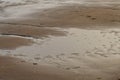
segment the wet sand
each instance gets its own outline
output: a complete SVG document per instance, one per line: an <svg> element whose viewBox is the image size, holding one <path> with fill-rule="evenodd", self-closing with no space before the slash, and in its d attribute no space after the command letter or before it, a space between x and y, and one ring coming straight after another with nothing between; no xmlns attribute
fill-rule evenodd
<svg viewBox="0 0 120 80"><path fill-rule="evenodd" d="M1 23L0 32L0 34L5 35L13 35L22 37L26 37L30 38L28 37L33 38L42 38L52 36L65 36L66 34L66 32L56 28L52 28L46 27L39 25L35 24L37 25L22 24L18 23L19 24L15 23L11 24L13 23Z"/></svg>
<svg viewBox="0 0 120 80"><path fill-rule="evenodd" d="M66 28L70 27L75 28L92 29L97 29L114 28L118 28L120 24L120 10L119 5L114 6L110 7L112 6L86 6L84 5L82 6L78 4L72 4L65 6L61 6L49 9L45 9L41 12L40 13L38 12L34 13L30 15L32 17L28 19L30 20L25 19L27 20L23 21L20 21L20 23L34 24L38 24L39 26L39 24L49 27L55 27Z"/></svg>
<svg viewBox="0 0 120 80"><path fill-rule="evenodd" d="M0 59L0 79L3 80L73 80L72 76L74 76L74 74L73 74L69 72L69 73L66 71L60 70L53 67L39 66L39 65L34 63L32 64L26 63L25 61L18 59L9 57L1 56Z"/></svg>
<svg viewBox="0 0 120 80"><path fill-rule="evenodd" d="M50 36L65 36L67 32L61 30L56 28L52 28L42 27L38 25L39 26L35 25L19 24L14 23L16 24L6 23L1 23L0 30L0 36L1 34L0 38L0 42L1 46L0 44L0 49L13 49L17 48L21 46L28 46L33 44L34 42L33 38L34 39L41 39L48 38Z"/></svg>
<svg viewBox="0 0 120 80"><path fill-rule="evenodd" d="M0 22L0 53L1 55L5 54L10 57L0 57L0 79L3 80L59 80L120 80L119 68L120 68L119 64L120 54L120 42L119 44L120 38L120 6L115 4L113 5L103 5L105 6L96 5L74 4L70 3L69 5L63 4L62 6L58 6L53 8L45 9L39 9L33 13L29 14L24 18L13 18L2 20ZM74 51L72 52L68 53L70 49ZM46 56L42 56L42 54L46 54ZM67 47L62 46L64 45L68 45ZM44 45L38 44L40 42ZM21 59L16 59L16 57L19 58ZM70 29L72 29L70 33Z"/></svg>
<svg viewBox="0 0 120 80"><path fill-rule="evenodd" d="M14 37L4 36L1 37L0 35L0 49L13 49L17 48L21 46L28 46L32 44L34 42L32 40L18 37Z"/></svg>

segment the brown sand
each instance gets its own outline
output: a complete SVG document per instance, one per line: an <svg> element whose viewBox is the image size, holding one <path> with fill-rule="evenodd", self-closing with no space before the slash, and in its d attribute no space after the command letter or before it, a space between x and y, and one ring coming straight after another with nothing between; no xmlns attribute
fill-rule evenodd
<svg viewBox="0 0 120 80"><path fill-rule="evenodd" d="M98 7L93 7L81 6L76 4L76 5L63 6L50 9L46 9L41 12L37 12L33 14L32 14L28 16L32 16L30 20L30 18L27 20L17 21L11 20L7 22L7 21L3 23L2 21L0 24L1 24L0 29L0 34L7 35L15 35L25 37L41 38L45 37L49 37L49 35L56 36L61 36L65 35L65 33L64 31L60 31L55 29L45 28L46 27L58 27L62 28L71 27L89 29L97 29L114 28L119 28L120 22L120 8L116 7Z"/></svg>
<svg viewBox="0 0 120 80"><path fill-rule="evenodd" d="M7 35L13 35L25 37L41 38L45 37L49 37L49 35L56 36L61 36L65 35L65 33L64 31L60 31L56 29L44 28L47 27L57 27L64 28L71 27L89 29L97 29L114 28L119 28L120 22L120 8L116 7L92 7L82 6L75 4L76 5L72 4L74 5L64 6L58 7L50 9L46 9L41 12L37 12L33 14L32 14L28 16L32 16L31 18L24 20L21 21L17 20L18 21L11 20L4 22L0 22L1 26L0 27L0 34ZM3 46L4 45L1 45L1 49ZM0 43L4 43L2 42L0 42ZM19 45L18 43L17 45Z"/></svg>
<svg viewBox="0 0 120 80"><path fill-rule="evenodd" d="M33 44L33 41L29 39L22 38L18 37L13 37L4 36L0 37L0 49L13 49L17 48L21 46L30 45L32 42Z"/></svg>
<svg viewBox="0 0 120 80"><path fill-rule="evenodd" d="M43 66L35 65L35 62L33 66L33 64L30 64L18 59L14 59L9 57L0 57L0 80L73 80L72 76L73 76L72 74L65 71L56 69L51 67L50 68L48 67Z"/></svg>
<svg viewBox="0 0 120 80"><path fill-rule="evenodd" d="M32 39L31 40L26 38L35 38L35 39L38 38L43 38L51 36L49 35L54 36L62 36L64 35L65 37L66 33L66 32L55 29L46 28L42 27L23 25L19 24L21 25L17 24L1 24L0 29L0 34L3 36L7 36L5 37L0 37L0 49L14 49L22 46L31 45L29 44L33 43ZM11 35L14 36L19 36L17 37L11 37Z"/></svg>
<svg viewBox="0 0 120 80"><path fill-rule="evenodd" d="M25 37L41 38L45 37L49 37L50 35L55 36L62 36L66 34L64 31L60 31L56 29L46 28L44 27L57 27L64 28L71 27L89 29L97 29L114 28L119 28L120 22L120 8L116 7L96 7L92 7L82 6L75 4L76 5L72 4L74 5L64 6L58 7L50 9L46 9L41 12L37 12L33 14L32 14L28 16L32 16L31 18L24 20L19 21L18 19L17 21L11 20L3 22L0 22L1 26L0 27L0 34L5 35L13 35ZM8 48L7 45L10 47L11 46L12 48L12 44L10 45L7 44L6 46L0 45L1 46L0 48L4 47ZM19 45L22 46L20 44L16 42L15 45ZM4 43L2 42L4 41L0 42L0 43ZM23 44L25 45L23 40ZM29 42L28 40L27 44Z"/></svg>
<svg viewBox="0 0 120 80"><path fill-rule="evenodd" d="M27 37L38 38L49 37L50 35L55 36L62 36L66 34L64 33L66 32L55 29L48 28L35 26L36 25L32 26L34 25L20 24L7 24L9 23L4 24L0 23L2 24L0 27L0 34L5 35L14 35L23 37Z"/></svg>
<svg viewBox="0 0 120 80"><path fill-rule="evenodd" d="M40 24L45 25L49 27L49 26L58 27L66 28L67 27L72 27L93 29L109 28L113 28L112 26L116 27L117 29L120 24L120 7L119 9L116 5L116 7L105 7L101 6L93 7L87 6L89 7L85 6L81 6L76 4L75 5L71 5L67 6L58 7L50 9L43 10L43 11L39 13L40 12L37 12L33 14L29 15L32 16L31 19L27 20L27 19L24 21L19 22L21 23L36 24Z"/></svg>
<svg viewBox="0 0 120 80"><path fill-rule="evenodd" d="M75 5L76 6L71 5L71 6L58 7L51 9L47 9L40 13L39 12L32 14L32 15L31 19L22 21L18 22L17 21L14 23L18 23L22 25L23 26L19 27L21 25L9 24L2 24L0 28L0 33L6 35L16 35L24 37L31 37L36 38L41 37L39 36L45 37L49 35L61 35L61 32L42 28L40 30L37 28L33 28L33 26L28 28L27 25L26 26L24 25L24 26L21 24L37 25L42 25L42 27L60 27L64 28L69 27L73 27L73 26L77 28L92 29L119 28L118 26L120 25L120 10L119 8L103 7L90 7ZM56 70L58 69L39 67L41 66L36 67L36 63L34 63L34 66L32 65L28 67L29 66L24 64L26 63L21 63L21 61L10 58L2 57L0 57L0 64L1 62L0 69L0 78L3 80L76 80L75 77L77 76L71 76L71 74L69 74L61 70ZM93 73L93 76L91 80L101 80L99 79L106 80L99 77L94 79L94 74L100 75L96 73L90 68L86 69L91 72L85 73L85 74L89 74ZM82 79L82 76L87 77L86 80L90 80L91 76L92 75L84 75L83 73L83 70L81 70L81 74L83 74L83 75L79 76L81 80L85 80L84 79L84 78ZM109 73L112 75L116 75L115 73L111 72L105 72L106 74ZM113 76L117 78L110 79L113 80L120 80L119 77ZM7 21L13 24L14 20L12 21ZM101 64L99 64L96 68L100 67ZM91 66L94 68L96 64L95 64ZM115 68L116 73L120 73L116 71L119 69L116 70ZM109 69L112 69L110 66ZM88 61L88 63L86 65L90 63ZM78 68L80 67L76 67L74 68ZM107 75L102 74L105 76ZM114 26L114 27L111 26L115 25ZM64 35L63 32L62 35ZM23 60L22 62L24 62ZM69 69L68 67L67 69ZM100 71L102 71L101 69ZM119 76L118 74L117 76ZM105 68L106 70L106 67Z"/></svg>

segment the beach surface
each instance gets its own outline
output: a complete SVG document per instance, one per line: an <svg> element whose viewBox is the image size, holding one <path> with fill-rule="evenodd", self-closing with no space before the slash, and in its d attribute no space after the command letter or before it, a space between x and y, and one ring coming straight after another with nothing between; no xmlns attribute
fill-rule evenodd
<svg viewBox="0 0 120 80"><path fill-rule="evenodd" d="M73 80L72 77L74 74L69 73L63 70L58 69L51 67L42 66L38 65L35 63L31 64L26 62L23 60L21 60L9 57L1 56L0 59L0 64L1 62L0 69L0 79L3 80Z"/></svg>
<svg viewBox="0 0 120 80"><path fill-rule="evenodd" d="M0 80L120 80L120 61L119 63L120 57L120 0L16 0L1 0L0 3L0 61Z"/></svg>

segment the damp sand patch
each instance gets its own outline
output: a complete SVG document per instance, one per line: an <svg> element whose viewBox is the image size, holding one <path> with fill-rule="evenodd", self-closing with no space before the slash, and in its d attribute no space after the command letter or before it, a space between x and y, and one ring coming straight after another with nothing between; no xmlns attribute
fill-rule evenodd
<svg viewBox="0 0 120 80"><path fill-rule="evenodd" d="M40 64L44 64L44 65L56 67L56 68L66 70L74 73L78 76L76 77L74 77L75 79L82 80L82 79L87 80L100 80L98 79L105 80L115 80L119 79L119 72L120 48L120 41L119 43L120 35L120 31L119 29L101 30L89 30L72 28L70 29L66 29L67 32L68 30L68 35L66 36L55 36L48 38L50 39L47 38L41 41L41 39L38 39L38 42L40 42L43 44L36 44L31 46L18 48L15 50L6 50L8 51L0 50L2 55L3 54L6 54L6 56L10 55L10 56L22 59L22 62L29 62L35 66L39 65Z"/></svg>
<svg viewBox="0 0 120 80"><path fill-rule="evenodd" d="M70 29L64 29L64 31L68 32L67 36L51 36L48 38L40 39L42 38L34 38L34 40L35 44L26 47L26 46L21 47L16 49L17 50L9 51L10 52L1 50L2 53L3 51L6 55L9 54L10 54L16 57L22 58L28 61L34 61L38 62L43 58L49 57L57 55L61 55L62 53L67 55L68 54L74 53L74 55L81 54L79 55L85 56L83 55L94 56L98 56L107 58L108 57L112 55L119 55L119 47L120 49L119 41L120 33L118 29L112 30L88 30L72 28Z"/></svg>
<svg viewBox="0 0 120 80"><path fill-rule="evenodd" d="M54 28L50 28L41 26L33 25L22 24L12 23L1 23L0 30L0 35L1 33L0 40L0 49L14 49L24 46L29 46L34 43L34 40L38 39L42 39L47 38L51 36L66 36L66 34L67 32L60 30L62 29Z"/></svg>
<svg viewBox="0 0 120 80"><path fill-rule="evenodd" d="M65 36L66 34L66 32L61 30L62 29L53 28L45 27L41 27L43 26L39 27L34 25L33 27L33 25L29 25L25 24L26 25L18 24L14 23L16 24L10 24L4 23L6 24L1 24L0 30L0 34L5 35L12 35L24 37L40 38L43 38L51 36Z"/></svg>
<svg viewBox="0 0 120 80"><path fill-rule="evenodd" d="M61 6L49 9L45 9L41 12L38 12L40 11L34 13L30 15L30 18L22 21L20 21L20 23L37 24L42 24L47 26L56 27L60 27L64 28L69 27L75 28L75 27L79 28L90 29L101 29L118 27L120 23L120 8L116 7L107 7L99 6L95 7L89 6L81 6L76 4L76 5ZM105 27L102 27L103 26Z"/></svg>
<svg viewBox="0 0 120 80"><path fill-rule="evenodd" d="M0 56L0 64L1 62L0 69L0 79L3 80L35 80L33 79L38 80L75 80L73 79L77 76L73 75L75 74L67 71L66 71L58 69L53 67L41 65L34 65L30 63L26 62L23 61L23 60L16 58L5 56ZM71 76L73 77L70 77Z"/></svg>
<svg viewBox="0 0 120 80"><path fill-rule="evenodd" d="M34 42L32 40L18 37L14 37L4 36L0 36L0 49L14 49L22 46L26 46L27 44L27 46L32 44Z"/></svg>

